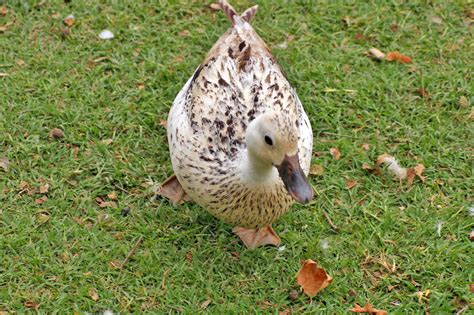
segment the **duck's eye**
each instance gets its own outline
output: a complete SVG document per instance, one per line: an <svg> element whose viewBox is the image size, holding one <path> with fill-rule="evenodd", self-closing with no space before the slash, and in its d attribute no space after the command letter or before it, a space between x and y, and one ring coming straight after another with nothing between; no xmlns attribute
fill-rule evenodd
<svg viewBox="0 0 474 315"><path fill-rule="evenodd" d="M264 138L266 143L271 146L273 145L273 141L271 137L267 135L266 134Z"/></svg>

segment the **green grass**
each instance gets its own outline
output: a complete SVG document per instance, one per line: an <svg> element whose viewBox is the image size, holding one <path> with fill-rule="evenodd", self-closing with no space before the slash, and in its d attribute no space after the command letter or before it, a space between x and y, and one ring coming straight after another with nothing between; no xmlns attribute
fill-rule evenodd
<svg viewBox="0 0 474 315"><path fill-rule="evenodd" d="M158 1L142 4L137 1L72 1L68 4L58 0L35 6L39 1L8 1L9 13L0 19L0 26L11 22L4 33L0 33L0 72L9 74L0 78L0 155L10 159L9 171L0 170L0 312L26 312L25 301L39 303L39 313L99 312L109 309L115 312L204 312L199 306L211 298L207 313L277 313L283 311L342 314L355 304L369 302L392 313L454 313L474 299L467 285L473 282L473 248L467 236L474 224L467 208L473 206L472 151L472 122L468 119L472 104L472 30L468 17L473 7L462 1L391 1L368 3L364 1L257 1L262 6L253 24L271 48L298 93L311 119L315 136L314 151L323 153L312 162L324 166L324 176L310 178L318 197L308 206L296 206L274 225L286 247L282 252L270 247L247 251L226 226L192 203L174 207L165 200L152 201L152 187L172 173L164 128L158 122L166 117L174 97L220 35L228 28L228 21L218 12L214 23L205 3L198 1ZM368 174L361 167L386 152L394 155L404 166L426 165L426 183L400 184L386 173L380 177ZM294 278L302 259L315 259L334 279L332 284L313 299L303 296L291 301L288 292L298 288ZM386 51L398 50L413 58L416 72L408 65L374 61L363 55L371 46ZM95 198L115 191L118 196L117 207L98 208ZM121 273L109 262L122 261L141 235L144 239ZM77 19L68 38L61 37L62 18L73 13ZM49 183L48 201L38 206L36 187ZM106 27L117 36L109 42L98 39L97 34ZM63 128L65 137L56 141L48 136L51 128ZM341 231L333 232L321 212L325 209ZM330 147L339 147L342 157L336 162L329 154ZM234 6L241 11L254 3L234 0ZM346 179L357 179L358 185L349 191L345 187ZM286 48L277 48L290 34L296 37ZM431 291L427 299L419 301L417 291ZM428 101L417 94L420 87L429 91ZM397 265L393 273L383 267L383 261ZM130 216L120 216L122 207L131 207ZM100 295L96 302L88 294L92 288ZM28 183L31 196L20 188L22 182ZM466 108L459 105L461 95L470 103ZM433 23L431 16L442 17L442 24ZM363 143L371 144L368 152L360 148ZM400 26L396 33L389 28L393 24ZM328 242L328 249L321 248L321 242ZM438 237L437 222L443 223ZM187 29L189 37L179 35Z"/></svg>

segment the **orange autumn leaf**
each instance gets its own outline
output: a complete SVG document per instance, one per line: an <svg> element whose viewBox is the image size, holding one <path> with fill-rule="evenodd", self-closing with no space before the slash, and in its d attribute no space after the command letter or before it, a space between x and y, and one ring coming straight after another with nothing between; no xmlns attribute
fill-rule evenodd
<svg viewBox="0 0 474 315"><path fill-rule="evenodd" d="M184 190L175 175L172 175L162 183L160 187L157 191L156 194L164 197L170 200L175 205L189 200L189 197Z"/></svg>
<svg viewBox="0 0 474 315"><path fill-rule="evenodd" d="M397 51L395 51L387 53L386 58L387 61L396 61L398 62L407 64L412 63L412 59L409 57L405 55L404 55Z"/></svg>
<svg viewBox="0 0 474 315"><path fill-rule="evenodd" d="M359 313L365 313L379 315L386 315L387 313L387 311L373 308L371 304L370 303L366 303L364 307L359 306L356 302L355 307L349 310L350 312Z"/></svg>
<svg viewBox="0 0 474 315"><path fill-rule="evenodd" d="M28 300L24 302L24 306L27 308L37 310L39 309L40 304L34 301Z"/></svg>
<svg viewBox="0 0 474 315"><path fill-rule="evenodd" d="M355 180L349 179L350 180L346 180L345 185L346 189L351 189L357 185L359 183Z"/></svg>
<svg viewBox="0 0 474 315"><path fill-rule="evenodd" d="M302 267L298 272L296 276L298 284L302 287L305 294L312 297L328 286L332 281L332 277L328 275L324 269L317 266L316 262L310 259L304 261Z"/></svg>
<svg viewBox="0 0 474 315"><path fill-rule="evenodd" d="M48 197L47 196L43 196L41 197L36 199L35 202L36 204L40 205L47 201L48 199Z"/></svg>
<svg viewBox="0 0 474 315"><path fill-rule="evenodd" d="M339 160L340 158L340 152L338 148L330 148L330 152L334 159L335 160Z"/></svg>

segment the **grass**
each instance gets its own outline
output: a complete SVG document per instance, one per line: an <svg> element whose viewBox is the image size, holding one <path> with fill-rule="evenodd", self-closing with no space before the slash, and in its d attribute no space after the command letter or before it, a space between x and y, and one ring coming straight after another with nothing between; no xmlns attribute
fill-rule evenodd
<svg viewBox="0 0 474 315"><path fill-rule="evenodd" d="M283 311L342 314L355 304L369 302L392 313L452 313L465 307L474 298L468 287L473 281L473 248L467 236L474 224L467 209L473 205L472 154L472 124L468 117L472 107L472 23L472 6L462 1L389 1L383 2L343 1L257 1L262 6L253 24L272 49L303 102L311 120L315 138L313 163L324 167L324 175L310 178L318 197L308 206L296 206L274 226L281 236L285 247L284 251L269 247L246 251L226 226L192 203L174 207L164 200L152 201L152 187L172 173L164 128L158 123L165 118L175 96L219 36L229 27L221 12L214 17L201 1L157 1L143 4L138 1L48 1L36 7L40 1L8 1L9 12L0 19L0 26L11 22L0 36L0 72L9 74L0 78L0 155L10 159L9 171L0 171L0 312L24 312L36 303L40 313L102 312L107 309L117 312L199 313L277 313ZM363 170L362 163L371 163L382 153L391 153L406 167L424 163L427 182L406 186L386 174L374 177ZM289 291L298 288L294 278L302 259L315 259L334 279L332 284L313 299L301 295L295 300L289 299ZM363 54L372 46L385 51L399 50L414 59L413 65L373 61ZM99 208L95 199L114 192L119 196L115 206ZM62 18L72 13L77 18L69 36L62 37ZM113 266L121 262L142 235L143 241L121 271ZM96 36L105 27L115 32L114 40L102 41ZM35 190L48 183L47 201L40 205L34 201L43 195ZM336 234L326 222L321 210L325 210L340 229ZM49 137L51 128L63 128L65 135L61 140ZM333 160L328 151L332 146L341 149L341 160ZM235 7L242 11L253 3L234 0ZM350 191L344 187L347 178L359 181ZM279 46L290 35L296 36L286 48ZM422 98L416 90L423 88L429 93L429 99ZM120 215L123 207L131 208L129 216ZM467 97L468 106L459 105L461 96ZM210 299L211 303L203 310L201 304ZM363 143L371 145L367 152L361 148ZM91 289L99 295L94 301ZM436 224L442 223L439 236Z"/></svg>

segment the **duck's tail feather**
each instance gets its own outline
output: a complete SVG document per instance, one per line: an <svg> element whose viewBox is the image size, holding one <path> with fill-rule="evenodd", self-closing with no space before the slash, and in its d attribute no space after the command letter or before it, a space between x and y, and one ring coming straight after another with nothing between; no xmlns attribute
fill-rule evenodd
<svg viewBox="0 0 474 315"><path fill-rule="evenodd" d="M226 16L232 24L233 25L235 25L244 22L242 21L249 22L252 20L256 13L258 9L258 5L256 5L246 10L239 16L238 14L232 6L225 0L219 0L219 4L222 10L226 15Z"/></svg>

